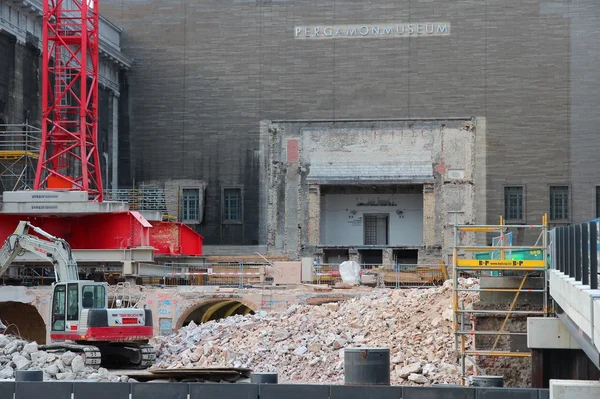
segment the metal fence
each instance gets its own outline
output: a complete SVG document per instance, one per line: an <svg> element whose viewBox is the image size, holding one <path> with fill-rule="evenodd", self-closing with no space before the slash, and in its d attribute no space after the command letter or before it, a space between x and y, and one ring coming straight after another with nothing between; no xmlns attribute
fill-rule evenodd
<svg viewBox="0 0 600 399"><path fill-rule="evenodd" d="M448 278L445 265L421 264L397 264L387 267L375 264L362 264L360 272L361 282L363 284L389 288L416 287L439 286ZM339 268L339 264L318 264L313 266L313 284L320 284L334 285L342 280Z"/></svg>
<svg viewBox="0 0 600 399"><path fill-rule="evenodd" d="M171 262L163 264L163 271L162 275L139 277L137 283L170 286L192 285L207 286L236 287L241 288L255 286L270 281L265 275L265 268L266 264L260 263L211 263L195 264L175 263Z"/></svg>
<svg viewBox="0 0 600 399"><path fill-rule="evenodd" d="M469 399L497 398L514 399L522 398L539 399L549 399L549 389L513 388L485 388L461 387L446 385L427 387L316 385L290 384L195 383L176 382L150 383L118 383L72 382L59 381L55 382L0 382L0 398L31 399L103 399L109 397L113 399L160 399L164 398L181 399L219 399L223 398L272 399L296 398L325 399L392 398L417 399L440 398Z"/></svg>

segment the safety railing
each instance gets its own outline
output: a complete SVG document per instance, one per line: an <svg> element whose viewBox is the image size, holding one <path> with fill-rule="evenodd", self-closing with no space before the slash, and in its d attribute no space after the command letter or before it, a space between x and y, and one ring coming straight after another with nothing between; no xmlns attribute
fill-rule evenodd
<svg viewBox="0 0 600 399"><path fill-rule="evenodd" d="M271 281L270 277L266 274L265 264L261 263L207 263L199 264L177 263L170 262L163 264L163 273L152 276L148 276L138 277L136 283L146 285L177 286L187 285L210 286L233 287L242 288L256 286Z"/></svg>
<svg viewBox="0 0 600 399"><path fill-rule="evenodd" d="M432 287L442 285L444 281L449 278L444 264L401 264L397 263L391 266L386 266L379 264L361 264L360 277L361 275L361 283L368 285L373 285L383 288L400 288L423 287ZM334 285L339 282L343 282L339 268L339 264L317 264L313 266L313 284L322 285Z"/></svg>

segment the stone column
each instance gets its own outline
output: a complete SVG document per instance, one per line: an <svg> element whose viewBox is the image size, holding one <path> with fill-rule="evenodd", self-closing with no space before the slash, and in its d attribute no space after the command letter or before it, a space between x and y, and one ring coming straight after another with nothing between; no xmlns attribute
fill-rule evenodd
<svg viewBox="0 0 600 399"><path fill-rule="evenodd" d="M312 247L317 247L320 243L320 217L321 219L320 210L320 186L317 184L310 184L308 191L308 245Z"/></svg>
<svg viewBox="0 0 600 399"><path fill-rule="evenodd" d="M434 185L431 183L426 183L423 187L423 244L427 247L435 246L435 234L436 228L435 224L436 220L435 209L435 196Z"/></svg>
<svg viewBox="0 0 600 399"><path fill-rule="evenodd" d="M385 248L382 252L382 265L384 268L393 269L394 264L393 253L393 249L389 248Z"/></svg>
<svg viewBox="0 0 600 399"><path fill-rule="evenodd" d="M118 189L118 168L119 146L118 120L119 104L119 98L117 93L113 93L112 98L112 153L111 157L112 163L112 176L111 189ZM108 179L108 175L106 178Z"/></svg>

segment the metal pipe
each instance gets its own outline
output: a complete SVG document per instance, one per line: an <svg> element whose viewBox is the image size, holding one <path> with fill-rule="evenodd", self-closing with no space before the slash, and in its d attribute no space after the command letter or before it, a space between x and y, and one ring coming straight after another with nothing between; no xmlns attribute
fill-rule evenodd
<svg viewBox="0 0 600 399"><path fill-rule="evenodd" d="M467 351L466 354L474 355L479 356L483 356L498 357L502 356L511 357L531 357L531 353L523 352L502 352L498 351L494 352L486 351Z"/></svg>
<svg viewBox="0 0 600 399"><path fill-rule="evenodd" d="M574 256L575 264L574 262L575 268L575 281L582 281L582 275L581 252L581 225L578 224L574 226L575 232L575 258Z"/></svg>
<svg viewBox="0 0 600 399"><path fill-rule="evenodd" d="M590 254L589 256L590 260L590 289L598 289L598 266L597 249L598 241L597 226L597 222L593 221L589 223L589 236L590 248L589 246Z"/></svg>
<svg viewBox="0 0 600 399"><path fill-rule="evenodd" d="M562 261L563 249L563 231L561 227L555 229L555 238L554 253L554 257L556 260L554 264L553 263L553 268L558 270L564 273L564 265Z"/></svg>
<svg viewBox="0 0 600 399"><path fill-rule="evenodd" d="M510 335L523 336L527 336L527 333L510 332L500 331L457 331L457 334L462 335ZM493 351L496 352L498 351Z"/></svg>
<svg viewBox="0 0 600 399"><path fill-rule="evenodd" d="M574 252L575 254L574 245L574 226L570 225L569 227L568 225L568 235L569 249L568 256L567 260L568 274L570 277L574 277Z"/></svg>
<svg viewBox="0 0 600 399"><path fill-rule="evenodd" d="M587 223L583 223L581 226L581 247L582 269L582 285L589 285L590 281L589 266L589 234L588 227L589 227Z"/></svg>
<svg viewBox="0 0 600 399"><path fill-rule="evenodd" d="M484 288L480 289L474 288L476 289L460 289L457 291L464 292L492 292L513 293L519 292L534 293L540 293L544 291L543 289L506 289Z"/></svg>
<svg viewBox="0 0 600 399"><path fill-rule="evenodd" d="M482 314L504 314L508 313L513 314L544 314L544 312L542 311L516 311L494 310L459 310L456 312L461 313Z"/></svg>
<svg viewBox="0 0 600 399"><path fill-rule="evenodd" d="M489 251L492 248L496 250L500 249L509 250L542 250L546 249L542 246L492 246L494 247L486 246L458 246L457 248L459 249L476 251L479 250L485 250Z"/></svg>

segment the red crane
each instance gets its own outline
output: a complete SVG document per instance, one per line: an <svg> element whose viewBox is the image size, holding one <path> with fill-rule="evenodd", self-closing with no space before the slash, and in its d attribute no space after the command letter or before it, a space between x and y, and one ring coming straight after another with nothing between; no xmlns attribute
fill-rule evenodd
<svg viewBox="0 0 600 399"><path fill-rule="evenodd" d="M101 168L98 147L98 131L99 21L98 0L44 0L42 64L42 138L34 185L34 190L55 189L63 189L88 191L90 200L101 202L103 198Z"/></svg>

